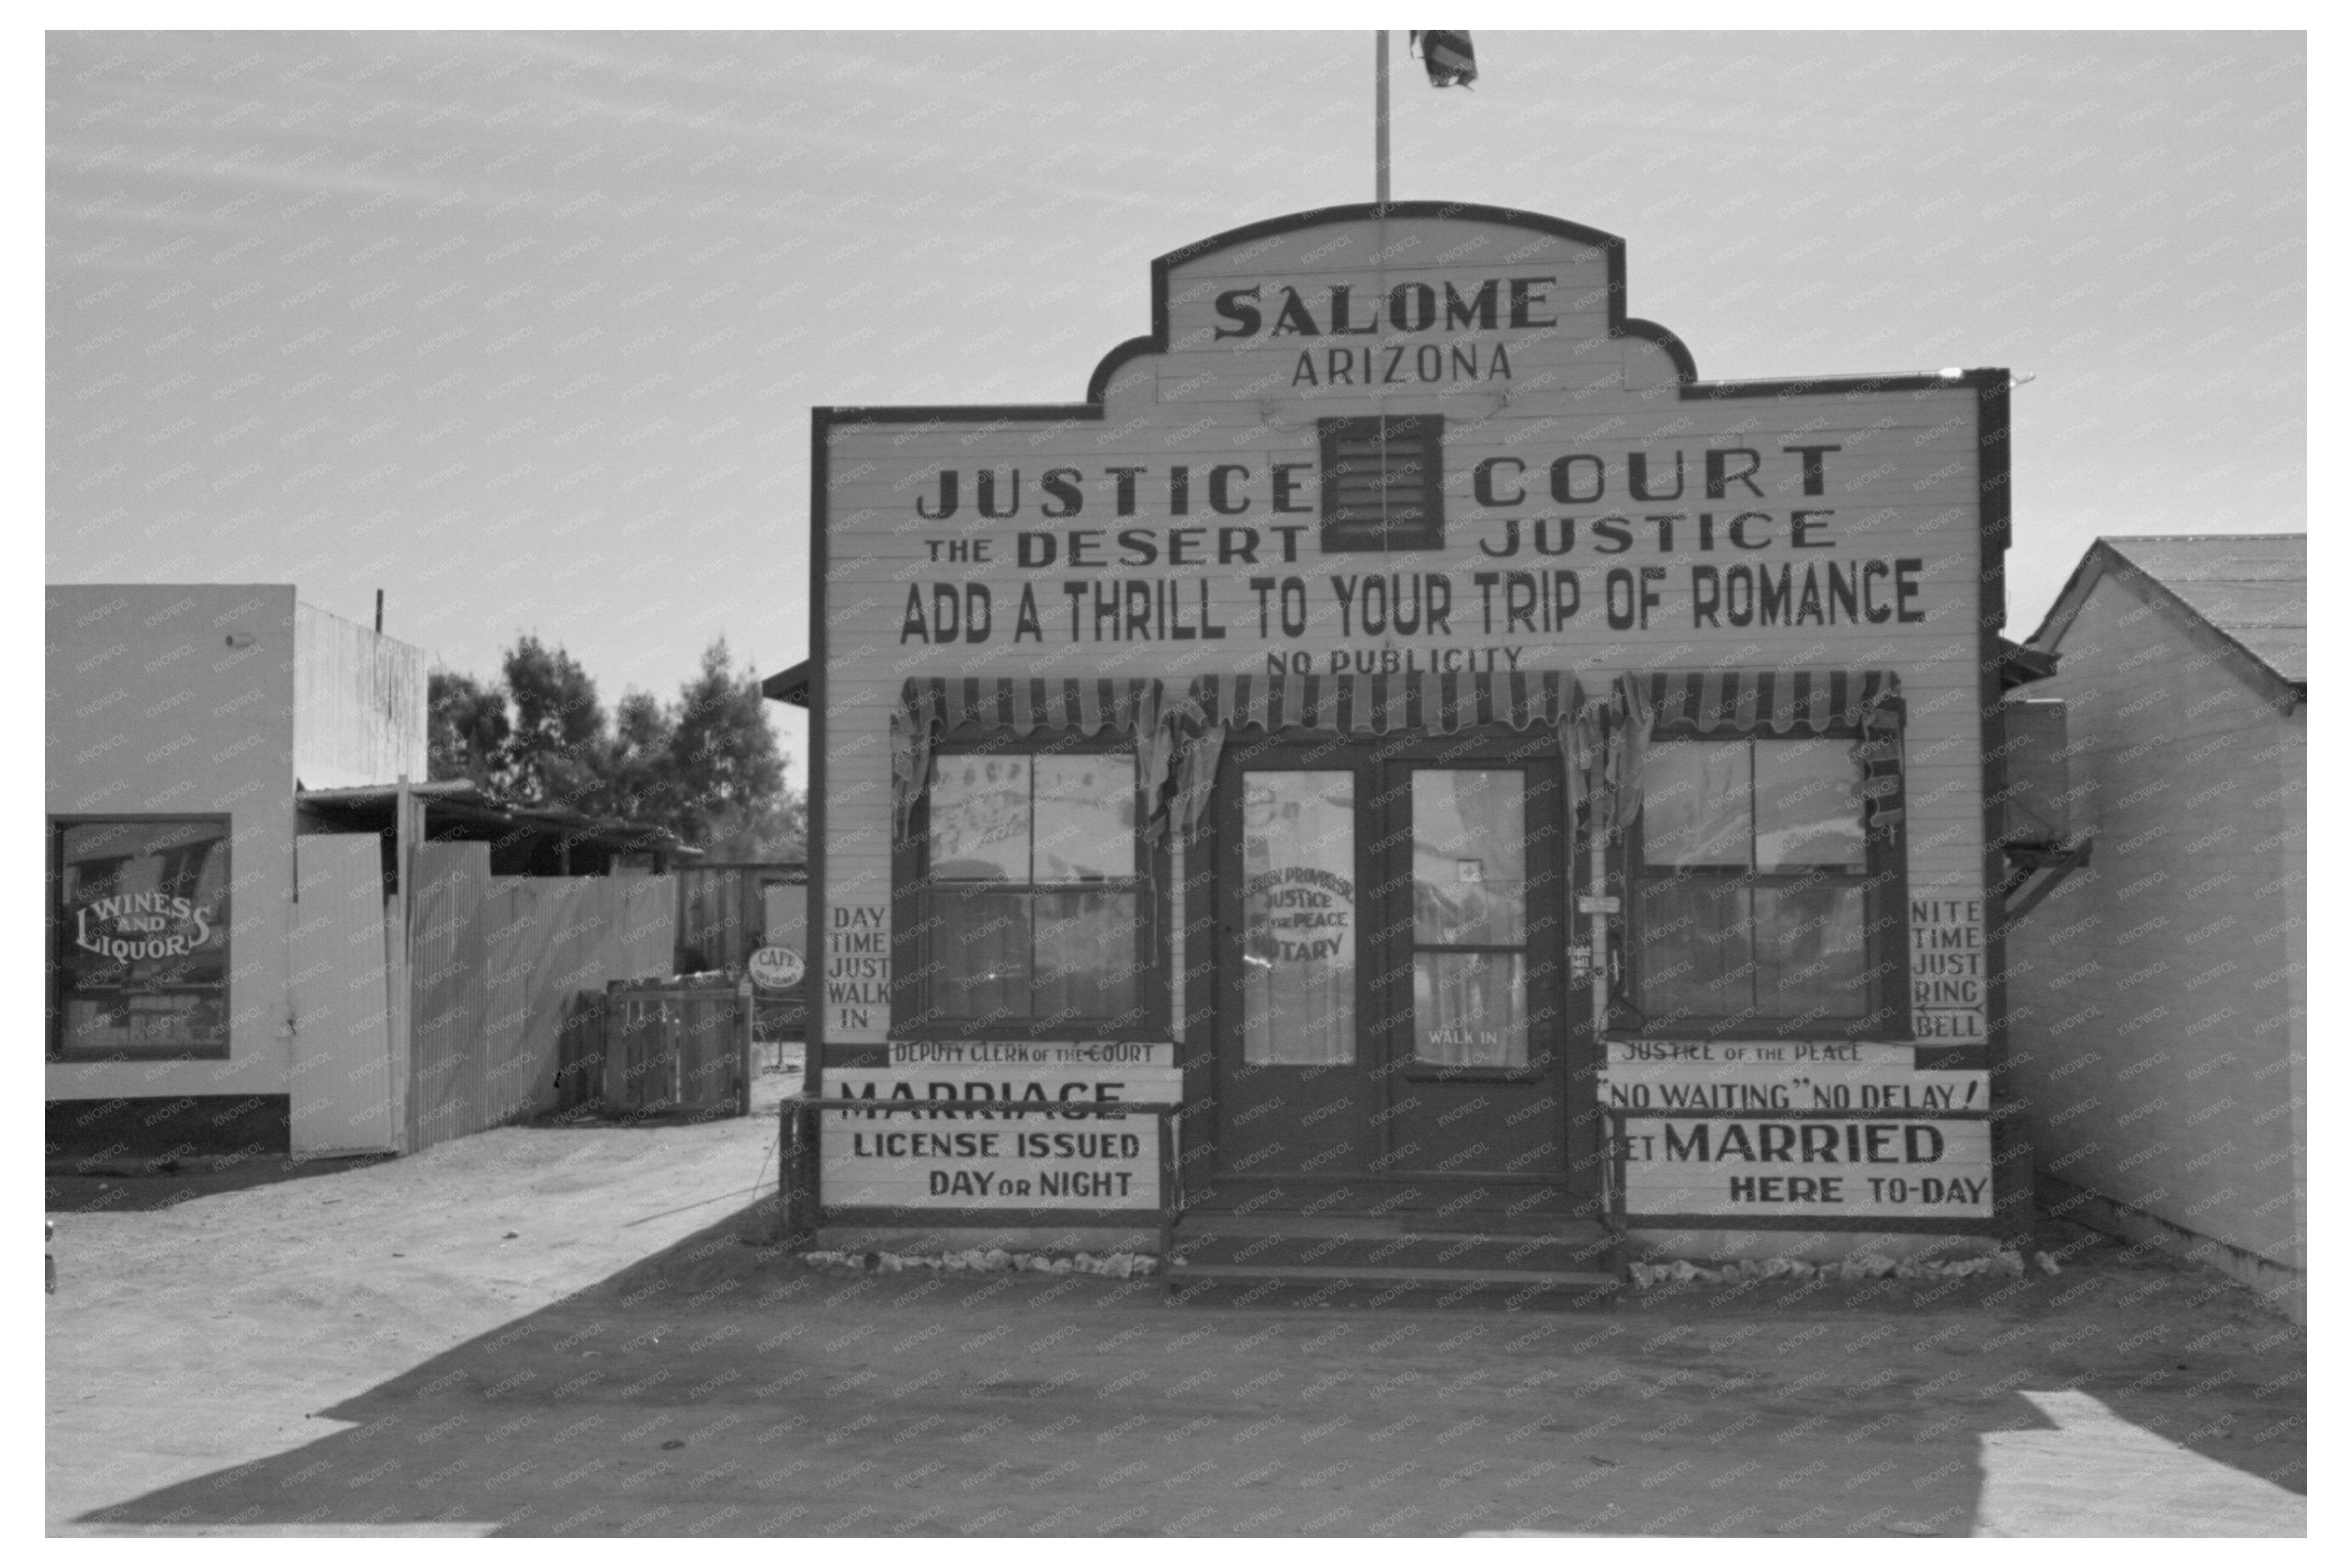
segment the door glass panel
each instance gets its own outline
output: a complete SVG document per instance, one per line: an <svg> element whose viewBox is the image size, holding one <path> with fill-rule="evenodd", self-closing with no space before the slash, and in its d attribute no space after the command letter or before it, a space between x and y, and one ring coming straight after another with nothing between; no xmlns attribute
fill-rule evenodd
<svg viewBox="0 0 2352 1568"><path fill-rule="evenodd" d="M1749 868L1749 744L1745 740L1730 742L1676 741L1648 747L1642 764L1643 856L1650 866Z"/></svg>
<svg viewBox="0 0 2352 1568"><path fill-rule="evenodd" d="M977 880L1024 882L1032 881L1030 858L1030 765L1028 758L952 754L934 759L928 795L929 835L928 867L933 881Z"/></svg>
<svg viewBox="0 0 2352 1568"><path fill-rule="evenodd" d="M1243 773L1243 1057L1247 1065L1337 1066L1355 1060L1356 963L1354 773L1336 771Z"/></svg>
<svg viewBox="0 0 2352 1568"><path fill-rule="evenodd" d="M1525 775L1517 770L1416 770L1412 776L1414 942L1424 946L1517 946L1526 942Z"/></svg>
<svg viewBox="0 0 2352 1568"><path fill-rule="evenodd" d="M1415 1058L1422 1062L1454 1067L1525 1068L1528 1058L1525 954L1517 952L1423 951L1414 957Z"/></svg>
<svg viewBox="0 0 2352 1568"><path fill-rule="evenodd" d="M1754 742L1755 850L1758 870L1825 867L1861 871L1865 862L1866 845L1863 822L1862 771L1847 741L1808 739Z"/></svg>

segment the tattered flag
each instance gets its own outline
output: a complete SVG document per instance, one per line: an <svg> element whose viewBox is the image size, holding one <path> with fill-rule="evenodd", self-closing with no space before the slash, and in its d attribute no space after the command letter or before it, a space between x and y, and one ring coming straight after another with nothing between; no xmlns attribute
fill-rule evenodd
<svg viewBox="0 0 2352 1568"><path fill-rule="evenodd" d="M1409 33L1410 43L1419 47L1433 86L1443 88L1457 84L1467 88L1475 80L1477 72L1469 32L1464 31L1413 30Z"/></svg>

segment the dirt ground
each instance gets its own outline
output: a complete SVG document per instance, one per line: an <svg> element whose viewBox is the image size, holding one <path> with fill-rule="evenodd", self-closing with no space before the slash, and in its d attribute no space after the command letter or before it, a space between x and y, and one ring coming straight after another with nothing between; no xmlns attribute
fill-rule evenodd
<svg viewBox="0 0 2352 1568"><path fill-rule="evenodd" d="M60 1214L47 1325L47 1508L50 1533L942 1536L1630 1534L1743 1536L2294 1535L2305 1531L2304 1335L2232 1282L2065 1226L2042 1238L2064 1261L2057 1278L1656 1289L1607 1310L1503 1310L1499 1297L1363 1308L1236 1288L1172 1304L1154 1279L869 1273L809 1268L767 1246L772 1116L693 1128L503 1129L405 1159L152 1205Z"/></svg>

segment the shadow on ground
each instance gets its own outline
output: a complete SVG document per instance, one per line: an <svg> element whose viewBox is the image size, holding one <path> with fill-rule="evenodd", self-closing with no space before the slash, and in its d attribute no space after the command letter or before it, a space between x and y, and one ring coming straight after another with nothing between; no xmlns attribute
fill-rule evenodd
<svg viewBox="0 0 2352 1568"><path fill-rule="evenodd" d="M2231 1282L2083 1237L2058 1279L1714 1287L1645 1293L1610 1311L1505 1311L1490 1301L1365 1310L1238 1291L1171 1305L1155 1280L815 1270L764 1245L768 1214L757 1207L316 1415L317 1440L80 1516L97 1531L446 1530L509 1535L1427 1535L1521 1531L1680 1535L2293 1534L2303 1529L2303 1336Z"/></svg>
<svg viewBox="0 0 2352 1568"><path fill-rule="evenodd" d="M45 1176L46 1209L49 1215L153 1212L199 1198L287 1182L306 1180L363 1169L395 1157L388 1154L298 1161L284 1152L238 1155L165 1157L142 1162L122 1157L50 1160Z"/></svg>

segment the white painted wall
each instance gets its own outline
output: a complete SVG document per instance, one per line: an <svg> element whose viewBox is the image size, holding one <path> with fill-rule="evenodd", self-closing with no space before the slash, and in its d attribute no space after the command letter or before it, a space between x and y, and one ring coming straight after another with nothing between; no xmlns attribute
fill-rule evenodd
<svg viewBox="0 0 2352 1568"><path fill-rule="evenodd" d="M47 1063L45 1087L51 1100L287 1092L289 1068L288 933L294 893L293 672L297 644L295 589L288 584L76 584L49 586L46 595L46 806L49 815L227 813L231 818L230 1056L226 1060Z"/></svg>
<svg viewBox="0 0 2352 1568"><path fill-rule="evenodd" d="M2012 1054L2032 1119L2036 1164L2073 1183L2293 1269L2305 1266L2305 709L2283 717L2173 611L2159 607L2111 575L2098 581L2058 646L2059 674L2030 690L2067 701L2076 826L2095 833L2091 863L2027 916L2010 945Z"/></svg>
<svg viewBox="0 0 2352 1568"><path fill-rule="evenodd" d="M310 605L297 607L294 676L295 777L304 788L317 789L395 784L403 773L420 783L427 777L427 660L424 650Z"/></svg>

